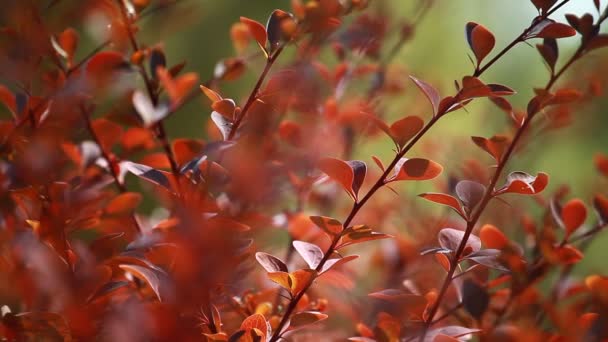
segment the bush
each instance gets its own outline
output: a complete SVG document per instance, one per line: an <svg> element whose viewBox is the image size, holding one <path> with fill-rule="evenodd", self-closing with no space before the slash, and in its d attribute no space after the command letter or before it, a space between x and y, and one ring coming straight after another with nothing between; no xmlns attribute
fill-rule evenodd
<svg viewBox="0 0 608 342"><path fill-rule="evenodd" d="M475 338L486 341L598 341L608 338L608 278L601 274L574 275L577 265L585 263L584 251L608 223L608 158L599 151L595 158L598 179L576 199L565 184L549 184L549 174L537 170L514 171L508 162L529 148L538 156L553 147L542 137L563 132L573 123L591 119L580 112L597 110L608 66L599 49L608 45L608 36L600 30L608 11L596 0L597 15L566 14L566 23L554 21L555 13L574 1L531 0L538 15L511 42L499 47L491 30L474 21L463 25L473 70L457 80L453 91L432 85L420 70L407 71L395 61L401 48L409 43L433 53L433 47L414 40L420 21L442 3L419 0L405 19L393 17L380 1L294 0L290 9L272 11L265 24L243 16L229 30L235 54L218 62L211 78L203 82L185 63L170 61L162 44L142 44L139 20L154 13L170 18L178 1L98 0L67 4L57 0L44 2L9 1L4 6L0 61L0 100L4 106L0 130L0 242L0 300L2 307L2 335L5 340L222 341L335 340L368 341L454 341ZM486 73L517 45L535 45L542 59L518 62L548 66L547 82L536 86L524 109L510 98L524 99L513 88L487 79ZM456 136L433 133L446 117L462 115L471 102L487 102L486 110L505 114L494 120L503 126L493 137L474 136L462 145ZM168 130L165 120L199 97L207 126L196 139ZM259 76L245 93L232 94L221 87L237 81L248 71ZM406 94L407 110L421 113L395 117L382 104ZM578 45L572 53L558 49L560 38L578 36ZM576 167L589 178L596 176L583 167ZM386 142L391 141L393 153L386 153Z"/></svg>

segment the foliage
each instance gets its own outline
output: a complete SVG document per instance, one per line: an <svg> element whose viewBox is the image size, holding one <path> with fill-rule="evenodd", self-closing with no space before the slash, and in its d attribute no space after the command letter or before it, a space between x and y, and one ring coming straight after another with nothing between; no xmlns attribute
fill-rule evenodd
<svg viewBox="0 0 608 342"><path fill-rule="evenodd" d="M470 48L471 72L454 81L456 90L438 89L417 69L408 78L394 61L397 51L413 41L418 23L442 1L420 0L407 19L393 17L379 0L292 0L290 8L273 10L262 22L242 15L229 31L235 54L218 62L210 79L201 82L198 73L168 57L161 42L142 44L140 20L152 13L166 13L180 0L91 0L67 6L78 19L52 21L47 18L65 2L10 1L4 5L0 35L0 99L5 115L0 122L0 301L2 313L0 334L4 340L231 341L267 341L313 339L364 341L460 341L475 337L484 341L598 341L608 338L608 274L573 275L574 268L585 261L585 249L608 223L608 158L603 151L594 160L599 185L585 198L573 198L565 185L554 186L547 173L535 170L515 171L508 162L548 134L559 134L596 102L606 82L606 59L593 60L608 43L608 35L600 31L608 16L608 5L593 1L598 14L566 14L565 23L556 21L555 13L575 1L533 0L527 5L538 14L503 48L483 23L463 23L465 44ZM548 66L548 79L521 108L510 102L517 90L486 78L486 72L518 45L535 45L543 62ZM461 153L446 160L439 152L459 141L436 134L434 147L414 153L413 148L432 138L433 130L447 116L461 116L471 102L487 101L495 112L505 113L503 130L488 138L472 132ZM196 99L202 99L200 113L208 121L197 140L167 130L166 120ZM390 161L358 152L361 145L383 139L395 144ZM392 120L382 102L411 92L408 114ZM239 80L247 71L259 75L246 94L230 94L222 86ZM577 50L566 54L558 48L561 37L578 37ZM405 189L422 181L434 189L415 196ZM89 31L98 45L87 50L83 38ZM576 64L588 77L568 72ZM548 143L534 150L537 154L552 148ZM421 43L416 47L432 53L433 47Z"/></svg>

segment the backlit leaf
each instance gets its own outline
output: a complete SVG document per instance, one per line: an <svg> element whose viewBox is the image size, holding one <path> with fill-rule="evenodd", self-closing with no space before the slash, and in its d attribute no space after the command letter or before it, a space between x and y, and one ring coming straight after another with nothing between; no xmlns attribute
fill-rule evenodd
<svg viewBox="0 0 608 342"><path fill-rule="evenodd" d="M441 99L439 94L435 88L429 84L410 75L410 78L423 93L427 98L431 104L433 109L433 113L435 116L438 112L439 104Z"/></svg>
<svg viewBox="0 0 608 342"><path fill-rule="evenodd" d="M266 30L262 24L254 20L244 17L240 17L240 21L247 26L250 32L261 48L265 50L267 39L267 34Z"/></svg>
<svg viewBox="0 0 608 342"><path fill-rule="evenodd" d="M353 199L356 199L356 196L352 188L352 185L355 177L354 172L350 165L346 162L338 159L332 158L324 158L319 161L318 166L321 171L325 173L333 180L339 183L347 192Z"/></svg>
<svg viewBox="0 0 608 342"><path fill-rule="evenodd" d="M268 272L288 272L288 268L283 261L276 257L267 253L261 252L257 252L255 256L259 264Z"/></svg>
<svg viewBox="0 0 608 342"><path fill-rule="evenodd" d="M341 222L335 219L330 217L318 216L310 216L311 221L325 232L332 237L337 235L341 233L344 228L343 227Z"/></svg>
<svg viewBox="0 0 608 342"><path fill-rule="evenodd" d="M441 247L454 251L456 251L464 236L466 232L451 228L444 228L439 231L438 236L438 240ZM470 234L465 247L470 249L469 253L470 252L475 252L481 250L481 241L476 235Z"/></svg>
<svg viewBox="0 0 608 342"><path fill-rule="evenodd" d="M302 257L311 269L315 269L319 264L322 259L323 259L324 253L317 245L310 243L302 241L293 241L293 246L301 257Z"/></svg>
<svg viewBox="0 0 608 342"><path fill-rule="evenodd" d="M290 321L290 327L297 328L308 325L324 320L328 317L327 315L319 312L313 311L302 311L304 312L299 312L293 315Z"/></svg>
<svg viewBox="0 0 608 342"><path fill-rule="evenodd" d="M421 197L427 200L444 205L448 206L455 210L461 217L466 217L466 215L462 209L460 202L454 197L450 195L446 194L438 193L424 193L419 195Z"/></svg>

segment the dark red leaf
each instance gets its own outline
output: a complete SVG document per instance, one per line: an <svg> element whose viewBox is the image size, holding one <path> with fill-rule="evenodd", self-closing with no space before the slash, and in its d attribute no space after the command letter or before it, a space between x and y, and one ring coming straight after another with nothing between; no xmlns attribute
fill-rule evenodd
<svg viewBox="0 0 608 342"><path fill-rule="evenodd" d="M467 23L465 31L468 44L476 57L478 67L482 60L490 53L493 48L495 44L495 40L494 36L487 28L482 25L472 22Z"/></svg>
<svg viewBox="0 0 608 342"><path fill-rule="evenodd" d="M465 279L462 286L462 302L465 310L473 317L479 321L483 315L486 311L489 305L490 297L485 288L481 286L476 282L470 279Z"/></svg>

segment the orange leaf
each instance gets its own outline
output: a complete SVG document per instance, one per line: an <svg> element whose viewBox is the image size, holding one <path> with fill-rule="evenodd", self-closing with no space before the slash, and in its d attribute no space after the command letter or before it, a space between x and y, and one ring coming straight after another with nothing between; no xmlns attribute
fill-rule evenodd
<svg viewBox="0 0 608 342"><path fill-rule="evenodd" d="M253 314L245 319L242 323L240 329L243 330L249 331L255 329L260 330L263 334L263 336L266 336L266 333L268 329L267 327L267 323L265 317L261 314Z"/></svg>
<svg viewBox="0 0 608 342"><path fill-rule="evenodd" d="M201 85L199 86L202 92L213 102L219 101L223 99L222 98L218 93L211 89L203 85Z"/></svg>
<svg viewBox="0 0 608 342"><path fill-rule="evenodd" d="M503 249L509 245L509 239L495 226L490 224L486 224L480 229L479 233L479 237L483 244L486 248L497 249Z"/></svg>
<svg viewBox="0 0 608 342"><path fill-rule="evenodd" d="M429 180L435 178L443 171L443 167L439 164L428 159L416 158L409 159L403 158L395 165L395 173L393 177L386 182L402 180Z"/></svg>
<svg viewBox="0 0 608 342"><path fill-rule="evenodd" d="M240 22L248 26L249 31L262 49L265 50L267 39L267 33L265 27L260 23L254 20L244 17L240 17Z"/></svg>
<svg viewBox="0 0 608 342"><path fill-rule="evenodd" d="M396 144L403 148L404 144L411 139L423 128L424 122L420 117L416 116L409 116L404 118L393 123L389 128L390 134Z"/></svg>
<svg viewBox="0 0 608 342"><path fill-rule="evenodd" d="M424 193L419 195L421 197L425 199L430 201L448 206L452 208L462 217L466 216L462 209L460 202L454 197L450 195L439 193Z"/></svg>
<svg viewBox="0 0 608 342"><path fill-rule="evenodd" d="M162 85L169 97L174 108L178 106L198 82L198 76L195 72L187 73L175 79L173 79L167 70L163 67L159 66L156 71L158 77Z"/></svg>
<svg viewBox="0 0 608 342"><path fill-rule="evenodd" d="M310 220L317 226L325 232L332 237L337 235L341 233L344 228L341 222L335 219L330 217L318 216L310 216Z"/></svg>

